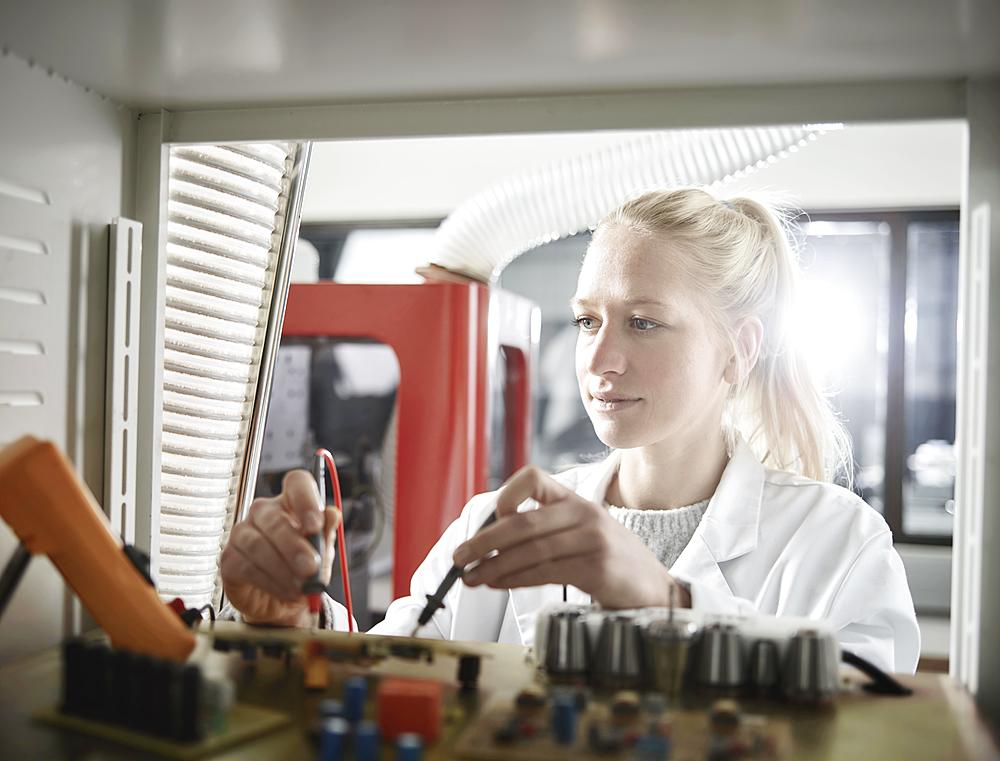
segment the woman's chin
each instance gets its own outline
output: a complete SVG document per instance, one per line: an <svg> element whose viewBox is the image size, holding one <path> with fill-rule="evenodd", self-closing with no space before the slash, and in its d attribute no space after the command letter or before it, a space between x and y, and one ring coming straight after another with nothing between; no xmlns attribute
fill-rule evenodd
<svg viewBox="0 0 1000 761"><path fill-rule="evenodd" d="M645 446L648 436L644 437L640 431L631 430L625 426L603 423L595 423L594 428L596 434L600 441L610 448L615 449L630 449Z"/></svg>

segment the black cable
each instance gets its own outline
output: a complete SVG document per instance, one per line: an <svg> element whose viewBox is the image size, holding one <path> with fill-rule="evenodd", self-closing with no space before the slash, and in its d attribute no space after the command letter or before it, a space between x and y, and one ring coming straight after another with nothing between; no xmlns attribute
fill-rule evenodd
<svg viewBox="0 0 1000 761"><path fill-rule="evenodd" d="M863 685L863 689L874 694L893 696L905 696L912 695L913 690L907 687L869 661L849 651L842 650L842 661L856 668L871 679L870 683Z"/></svg>
<svg viewBox="0 0 1000 761"><path fill-rule="evenodd" d="M31 554L24 543L19 543L13 554L4 569L3 573L0 577L0 617L2 617L4 610L12 597L26 569L31 558Z"/></svg>
<svg viewBox="0 0 1000 761"><path fill-rule="evenodd" d="M200 615L207 609L209 613L210 622L214 625L216 621L216 612L213 606L209 603L202 606L198 611L199 615Z"/></svg>

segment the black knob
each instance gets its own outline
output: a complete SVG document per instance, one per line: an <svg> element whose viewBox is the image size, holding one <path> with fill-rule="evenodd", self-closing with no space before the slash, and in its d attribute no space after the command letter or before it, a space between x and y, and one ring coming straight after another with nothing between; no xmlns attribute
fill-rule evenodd
<svg viewBox="0 0 1000 761"><path fill-rule="evenodd" d="M591 656L589 631L583 618L577 611L560 611L549 617L546 635L546 646L544 662L548 674L555 679L566 679L585 678L589 669Z"/></svg>
<svg viewBox="0 0 1000 761"><path fill-rule="evenodd" d="M641 686L643 675L643 649L641 632L637 624L630 618L623 616L612 616L604 619L599 632L595 655L594 672L594 680L597 686L612 689L637 688Z"/></svg>

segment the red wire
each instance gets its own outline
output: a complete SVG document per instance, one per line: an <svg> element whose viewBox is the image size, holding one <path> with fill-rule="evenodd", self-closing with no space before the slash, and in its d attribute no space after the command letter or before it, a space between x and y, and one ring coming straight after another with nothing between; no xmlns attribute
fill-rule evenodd
<svg viewBox="0 0 1000 761"><path fill-rule="evenodd" d="M316 454L323 457L326 461L333 489L334 503L340 515L337 530L337 541L345 604L347 610L349 631L354 633L354 620L348 568L342 499L337 469L332 455L327 449L318 449Z"/></svg>

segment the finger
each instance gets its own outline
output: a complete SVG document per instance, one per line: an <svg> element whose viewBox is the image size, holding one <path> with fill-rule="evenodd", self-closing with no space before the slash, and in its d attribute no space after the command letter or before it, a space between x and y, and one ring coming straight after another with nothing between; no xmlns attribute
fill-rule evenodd
<svg viewBox="0 0 1000 761"><path fill-rule="evenodd" d="M568 529L524 541L495 556L484 559L474 568L463 574L463 580L470 586L481 584L491 584L501 579L537 566L542 558L553 562L581 555L590 555L596 553L602 546L604 539L596 529L573 526Z"/></svg>
<svg viewBox="0 0 1000 761"><path fill-rule="evenodd" d="M245 585L259 589L277 599L287 602L294 602L301 596L300 592L292 592L279 586L276 581L254 563L252 558L243 553L235 545L229 544L224 559L224 577L228 585L232 586Z"/></svg>
<svg viewBox="0 0 1000 761"><path fill-rule="evenodd" d="M316 573L320 562L315 550L292 523L293 518L282 508L280 502L273 500L250 512L249 520L252 526L271 544L284 560L295 577L301 581Z"/></svg>
<svg viewBox="0 0 1000 761"><path fill-rule="evenodd" d="M309 472L300 469L291 471L284 477L281 495L278 497L284 508L294 516L303 533L308 535L320 532L323 528L322 512L326 506L320 504L319 491L315 480Z"/></svg>
<svg viewBox="0 0 1000 761"><path fill-rule="evenodd" d="M565 498L571 492L538 467L529 465L522 468L513 475L501 488L498 493L496 510L498 517L509 515L516 512L519 505L528 499L533 499L543 505Z"/></svg>
<svg viewBox="0 0 1000 761"><path fill-rule="evenodd" d="M594 553L556 559L547 559L532 566L499 578L488 586L493 588L502 589L537 586L548 584L570 584L586 592L590 587L589 581L598 557Z"/></svg>
<svg viewBox="0 0 1000 761"><path fill-rule="evenodd" d="M453 562L458 565L464 565L484 557L494 550L502 552L526 541L540 537L578 525L581 521L580 508L587 504L577 498L548 504L546 509L531 510L506 516L497 520L494 524L479 532L457 547L453 556Z"/></svg>
<svg viewBox="0 0 1000 761"><path fill-rule="evenodd" d="M256 527L244 523L234 527L229 542L240 553L251 560L256 568L261 570L281 593L283 598L291 597L293 599L300 593L301 583L286 561L268 539Z"/></svg>
<svg viewBox="0 0 1000 761"><path fill-rule="evenodd" d="M323 546L324 550L322 554L321 563L322 571L320 576L327 585L332 577L332 568L336 555L336 545L337 529L341 520L340 510L334 509L324 510L324 528L325 542Z"/></svg>

